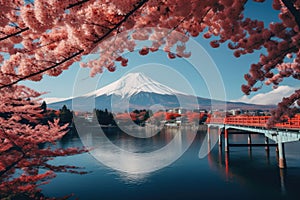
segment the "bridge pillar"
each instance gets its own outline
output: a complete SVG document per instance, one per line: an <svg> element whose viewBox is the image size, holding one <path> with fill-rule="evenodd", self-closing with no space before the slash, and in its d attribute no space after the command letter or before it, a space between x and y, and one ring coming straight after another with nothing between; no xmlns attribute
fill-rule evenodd
<svg viewBox="0 0 300 200"><path fill-rule="evenodd" d="M265 137L265 150L268 151L269 151L269 138L267 137Z"/></svg>
<svg viewBox="0 0 300 200"><path fill-rule="evenodd" d="M207 140L209 144L210 142L210 126L208 126L207 131Z"/></svg>
<svg viewBox="0 0 300 200"><path fill-rule="evenodd" d="M248 152L249 150L248 154L249 152L249 156L252 160L252 145L251 147L252 143L251 135L249 132L248 137Z"/></svg>
<svg viewBox="0 0 300 200"><path fill-rule="evenodd" d="M222 146L222 133L221 128L218 128L218 138L219 136L218 142L219 146Z"/></svg>
<svg viewBox="0 0 300 200"><path fill-rule="evenodd" d="M284 143L282 143L281 139L279 136L278 143L278 148L279 164L279 168L286 168L285 152L284 149Z"/></svg>
<svg viewBox="0 0 300 200"><path fill-rule="evenodd" d="M225 132L224 136L225 134L224 138L225 142L224 140L225 144L225 152L228 152L229 150L229 146L228 133L228 129L225 128Z"/></svg>
<svg viewBox="0 0 300 200"><path fill-rule="evenodd" d="M251 134L249 132L248 137L248 144L251 145L252 143L251 138Z"/></svg>
<svg viewBox="0 0 300 200"><path fill-rule="evenodd" d="M251 134L248 134L248 144L251 148L252 141L251 138Z"/></svg>

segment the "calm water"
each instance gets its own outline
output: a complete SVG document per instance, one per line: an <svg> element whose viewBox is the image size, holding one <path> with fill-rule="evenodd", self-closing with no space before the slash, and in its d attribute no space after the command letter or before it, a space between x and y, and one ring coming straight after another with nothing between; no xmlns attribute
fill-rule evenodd
<svg viewBox="0 0 300 200"><path fill-rule="evenodd" d="M43 192L47 197L60 197L70 194L74 194L73 199L188 199L216 199L220 198L241 199L260 199L264 198L281 199L299 199L300 173L300 143L291 143L286 145L286 156L288 168L284 170L278 169L275 148L271 147L269 155L265 152L264 147L253 147L251 152L247 147L231 147L229 155L221 151L218 145L213 146L212 151L202 159L199 158L199 151L203 144L207 146L206 131L200 131L196 134L188 130L184 131L168 130L147 139L137 139L119 131L108 131L106 134L110 141L103 140L103 136L93 137L93 144L101 145L105 148L110 142L128 151L145 153L160 149L171 142L175 137L183 152L186 144L192 142L191 146L184 153L180 158L168 166L153 172L144 174L135 174L118 171L110 168L101 163L88 153L65 158L56 158L53 162L57 164L66 164L80 166L91 173L84 175L61 173L47 185L42 186ZM82 146L80 138L75 137L62 141L59 145L64 148L71 146ZM247 135L236 134L230 136L230 143L247 143ZM121 159L119 165L139 167L140 163L134 162L130 159ZM252 143L263 143L264 139L261 135L253 135ZM95 129L86 136L97 135L97 129ZM112 157L108 151L102 151Z"/></svg>

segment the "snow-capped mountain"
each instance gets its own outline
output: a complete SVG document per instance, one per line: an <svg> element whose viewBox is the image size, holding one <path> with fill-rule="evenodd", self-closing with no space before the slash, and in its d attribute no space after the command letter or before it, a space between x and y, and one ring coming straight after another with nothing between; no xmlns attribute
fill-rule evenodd
<svg viewBox="0 0 300 200"><path fill-rule="evenodd" d="M183 107L189 109L201 108L210 110L213 102L215 109L217 105L220 105L220 109L223 109L224 102L217 100L213 100L205 98L197 97L178 91L168 86L162 84L141 73L130 73L110 84L92 92L86 94L80 97L71 98L63 101L59 101L49 104L49 107L55 109L60 109L64 104L69 108L82 111L91 111L92 108L111 110L113 105L114 111L118 110L122 112L125 110L144 109L148 109L155 104L165 108L170 108ZM255 109L262 108L262 106L258 107L258 105L235 102L226 102L227 106L227 109L238 108ZM91 103L95 103L95 105L90 105ZM73 106L75 101L75 109ZM268 108L264 105L264 109ZM92 98L94 101L90 101Z"/></svg>
<svg viewBox="0 0 300 200"><path fill-rule="evenodd" d="M48 106L55 109L58 109L65 105L68 107L72 108L72 103L76 105L74 109L85 110L91 110L91 105L85 105L95 102L95 107L99 109L111 109L113 105L115 110L125 111L123 110L128 108L128 101L129 103L130 109L146 109L155 104L159 104L167 108L179 107L179 102L177 97L187 97L191 98L191 96L189 95L162 84L141 73L129 73L118 80L112 83L92 92L86 94L82 96L53 103ZM91 101L91 99L95 99L95 101ZM195 103L195 96L194 101Z"/></svg>
<svg viewBox="0 0 300 200"><path fill-rule="evenodd" d="M129 97L142 92L153 93L164 95L173 95L175 94L188 95L183 93L162 84L141 73L130 73L118 80L93 92L84 95L85 97L94 96L98 97L102 95L118 95L122 97L122 98Z"/></svg>

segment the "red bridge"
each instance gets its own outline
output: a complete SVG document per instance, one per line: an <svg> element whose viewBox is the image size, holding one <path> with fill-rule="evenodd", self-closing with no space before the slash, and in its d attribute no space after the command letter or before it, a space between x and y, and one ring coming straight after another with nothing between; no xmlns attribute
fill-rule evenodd
<svg viewBox="0 0 300 200"><path fill-rule="evenodd" d="M228 152L229 150L229 146L233 146L235 145L230 145L228 139L229 129L234 129L246 131L242 133L248 134L248 144L244 146L266 146L266 150L269 150L270 145L268 140L270 139L275 142L278 149L279 159L279 167L284 169L286 165L284 151L284 143L289 142L300 141L300 116L299 114L292 118L285 117L284 122L275 124L271 129L267 129L267 123L271 116L239 116L217 117L209 117L206 122L208 126L208 141L209 139L210 127L218 127L219 141L219 145L222 146L222 129L224 129L224 135L225 151ZM251 144L251 133L257 133L264 134L265 138L265 144Z"/></svg>
<svg viewBox="0 0 300 200"><path fill-rule="evenodd" d="M247 126L258 127L262 127L266 128L266 125L271 116L230 116L228 117L214 117L208 118L207 123L210 124L219 124L238 125ZM293 129L300 130L300 115L296 115L295 117L291 118L286 117L285 122L274 124L276 125L272 128L285 129Z"/></svg>

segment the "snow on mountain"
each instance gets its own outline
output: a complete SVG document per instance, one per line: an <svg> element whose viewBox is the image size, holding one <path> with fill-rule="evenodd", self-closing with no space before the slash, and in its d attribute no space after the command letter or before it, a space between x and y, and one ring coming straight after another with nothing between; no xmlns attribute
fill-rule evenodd
<svg viewBox="0 0 300 200"><path fill-rule="evenodd" d="M51 97L45 97L47 98L43 98L43 102L44 101L48 104L54 103L57 102L64 101L72 99L72 97L63 98Z"/></svg>
<svg viewBox="0 0 300 200"><path fill-rule="evenodd" d="M96 96L97 97L103 95L108 95L106 96L112 95L112 94L121 96L122 98L127 97L143 92L153 93L165 95L174 95L179 94L184 95L188 95L171 88L160 83L143 74L144 73L130 73L115 82L114 82L97 90L84 95L84 97Z"/></svg>

